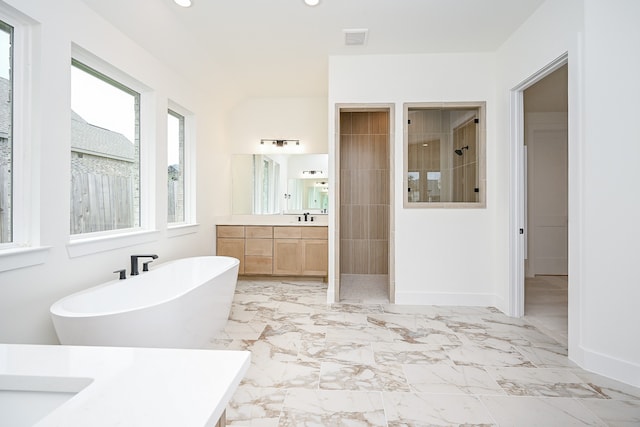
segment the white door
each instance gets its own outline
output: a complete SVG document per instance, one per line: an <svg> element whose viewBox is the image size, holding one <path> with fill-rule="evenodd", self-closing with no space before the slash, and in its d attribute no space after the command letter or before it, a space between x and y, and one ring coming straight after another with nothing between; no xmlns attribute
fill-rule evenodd
<svg viewBox="0 0 640 427"><path fill-rule="evenodd" d="M567 143L568 134L565 121L538 122L536 119L536 123L532 123L527 133L528 175L528 257L526 269L527 276L542 275L568 275L568 174Z"/></svg>

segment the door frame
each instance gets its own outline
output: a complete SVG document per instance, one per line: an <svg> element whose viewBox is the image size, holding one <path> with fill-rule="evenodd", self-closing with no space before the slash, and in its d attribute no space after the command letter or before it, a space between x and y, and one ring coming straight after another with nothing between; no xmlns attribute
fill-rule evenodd
<svg viewBox="0 0 640 427"><path fill-rule="evenodd" d="M526 217L526 158L524 140L524 90L541 80L568 63L568 53L566 52L557 58L513 88L510 95L510 181L509 236L509 315L515 317L522 317L524 313L524 287L525 279L524 262L526 251L525 243Z"/></svg>
<svg viewBox="0 0 640 427"><path fill-rule="evenodd" d="M362 112L373 111L388 111L389 129L389 195L390 203L388 239L389 244L388 269L389 273L388 296L390 304L395 302L395 209L395 189L394 185L395 163L395 111L395 104L391 103L336 103L334 110L335 118L333 155L333 169L331 182L333 182L332 202L329 206L333 206L333 232L329 240L333 242L333 263L333 274L330 270L329 287L333 289L334 298L332 302L340 302L340 212L341 208L340 201L340 141L340 111Z"/></svg>

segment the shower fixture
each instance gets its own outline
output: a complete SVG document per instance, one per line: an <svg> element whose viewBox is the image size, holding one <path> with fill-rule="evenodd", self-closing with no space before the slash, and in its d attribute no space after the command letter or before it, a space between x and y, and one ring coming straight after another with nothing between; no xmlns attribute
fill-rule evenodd
<svg viewBox="0 0 640 427"><path fill-rule="evenodd" d="M469 148L468 144L467 146L462 147L459 149L454 150L455 154L462 156L463 154L463 150L468 150Z"/></svg>

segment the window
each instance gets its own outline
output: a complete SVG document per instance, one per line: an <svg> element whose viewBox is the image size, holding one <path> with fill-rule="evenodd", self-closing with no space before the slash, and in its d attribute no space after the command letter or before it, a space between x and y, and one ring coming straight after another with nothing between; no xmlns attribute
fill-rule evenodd
<svg viewBox="0 0 640 427"><path fill-rule="evenodd" d="M485 107L485 103L471 103L405 104L405 125L407 126L405 134L405 170L406 188L404 202L404 207L485 207Z"/></svg>
<svg viewBox="0 0 640 427"><path fill-rule="evenodd" d="M168 134L167 132L168 148L168 168L167 172L168 198L168 223L185 223L185 151L184 147L185 141L185 117L169 109L167 118Z"/></svg>
<svg viewBox="0 0 640 427"><path fill-rule="evenodd" d="M254 155L254 191L253 214L275 214L280 213L280 201L278 196L281 192L280 187L280 164L273 158L268 155Z"/></svg>
<svg viewBox="0 0 640 427"><path fill-rule="evenodd" d="M13 67L13 27L0 20L0 244L13 242L13 150L13 138L12 134L13 122L13 81L12 77Z"/></svg>
<svg viewBox="0 0 640 427"><path fill-rule="evenodd" d="M74 59L71 68L71 182L70 231L74 235L140 227L141 218L140 145L140 94L121 83Z"/></svg>

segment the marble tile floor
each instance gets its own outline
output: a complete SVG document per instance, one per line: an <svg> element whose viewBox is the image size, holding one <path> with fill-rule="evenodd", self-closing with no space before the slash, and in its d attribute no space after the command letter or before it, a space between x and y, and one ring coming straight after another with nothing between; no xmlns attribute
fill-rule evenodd
<svg viewBox="0 0 640 427"><path fill-rule="evenodd" d="M210 343L210 348L251 350L251 366L227 409L228 426L274 427L297 426L519 426L640 426L640 390L580 369L568 360L566 346L540 331L525 319L509 318L493 308L423 306L342 303L326 305L326 283L240 280L238 284L229 322L222 336Z"/></svg>
<svg viewBox="0 0 640 427"><path fill-rule="evenodd" d="M525 319L532 324L545 333L551 336L558 341L566 345L568 341L568 276L557 276L539 275L531 278L526 278L525 283Z"/></svg>

